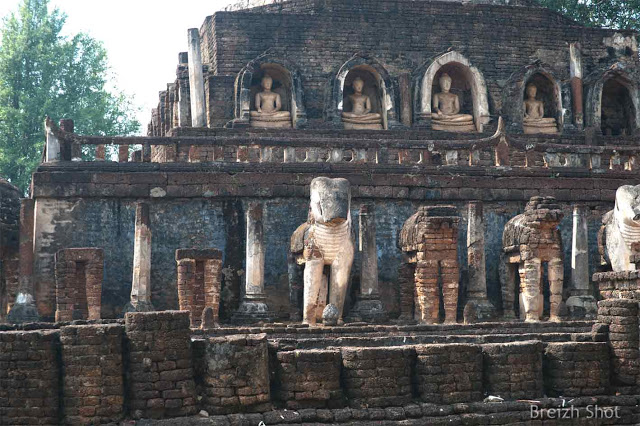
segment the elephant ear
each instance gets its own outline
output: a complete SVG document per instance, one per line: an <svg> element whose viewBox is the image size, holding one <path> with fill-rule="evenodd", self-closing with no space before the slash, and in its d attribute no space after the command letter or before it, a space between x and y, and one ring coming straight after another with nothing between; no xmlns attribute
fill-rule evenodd
<svg viewBox="0 0 640 426"><path fill-rule="evenodd" d="M301 254L304 249L304 243L305 237L310 226L310 223L304 223L298 227L294 232L291 237L290 244L290 249L291 253L296 254Z"/></svg>

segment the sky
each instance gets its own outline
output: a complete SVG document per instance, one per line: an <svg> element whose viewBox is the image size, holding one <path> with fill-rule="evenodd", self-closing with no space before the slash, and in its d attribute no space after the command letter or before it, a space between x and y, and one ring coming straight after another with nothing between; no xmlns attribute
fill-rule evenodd
<svg viewBox="0 0 640 426"><path fill-rule="evenodd" d="M91 0L50 0L50 5L58 8L67 14L67 20L64 33L68 35L83 32L104 43L108 53L116 86L127 94L133 96L135 105L142 108L137 117L141 123L141 130L144 134L151 115L151 109L158 105L158 92L166 88L166 84L175 81L175 72L178 62L178 53L187 50L187 29L192 28L200 28L206 17L232 3L232 0L109 0L105 1ZM16 11L22 0L0 0L0 17L4 17L12 11Z"/></svg>

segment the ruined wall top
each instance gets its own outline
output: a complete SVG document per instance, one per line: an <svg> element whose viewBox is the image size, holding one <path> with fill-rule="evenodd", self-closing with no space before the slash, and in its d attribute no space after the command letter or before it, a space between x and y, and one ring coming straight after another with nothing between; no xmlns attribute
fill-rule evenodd
<svg viewBox="0 0 640 426"><path fill-rule="evenodd" d="M329 6L333 3L340 3L333 0L236 0L225 7L224 11L236 11L260 7L264 7L265 11L271 11L304 10L309 11L312 9L318 9ZM518 6L534 7L540 5L534 0L435 0L441 2L452 2L472 4L480 4ZM406 0L407 2L414 3L422 2L426 3L434 0ZM378 1L376 0L365 0L374 7Z"/></svg>

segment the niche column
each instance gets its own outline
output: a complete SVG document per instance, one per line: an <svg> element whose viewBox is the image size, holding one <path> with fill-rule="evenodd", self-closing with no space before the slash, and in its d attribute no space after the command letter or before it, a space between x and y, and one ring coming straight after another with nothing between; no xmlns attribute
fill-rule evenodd
<svg viewBox="0 0 640 426"><path fill-rule="evenodd" d="M359 214L359 249L361 253L360 284L360 293L357 301L353 309L350 314L350 320L372 322L384 321L386 317L382 303L380 299L379 289L377 255L375 217L374 204L365 204L361 206Z"/></svg>
<svg viewBox="0 0 640 426"><path fill-rule="evenodd" d="M8 315L8 319L10 323L15 323L34 322L40 320L34 298L33 273L34 250L33 252L34 216L35 200L31 199L21 199L20 223L19 246L19 269L20 273L18 290L15 301Z"/></svg>
<svg viewBox="0 0 640 426"><path fill-rule="evenodd" d="M574 123L577 129L581 131L584 127L583 98L583 76L581 52L577 43L570 43L570 70L573 107Z"/></svg>
<svg viewBox="0 0 640 426"><path fill-rule="evenodd" d="M237 312L233 316L232 321L236 323L248 323L270 321L270 316L269 309L266 303L266 296L264 288L264 276L265 254L263 220L263 205L257 201L249 203L246 215L246 251L245 284L243 299Z"/></svg>
<svg viewBox="0 0 640 426"><path fill-rule="evenodd" d="M589 210L587 206L581 205L575 205L573 212L573 229L572 246L571 269L571 281L572 285L570 291L571 297L567 300L566 305L572 318L595 318L597 314L597 303L593 295L590 290L590 285L588 239L588 222Z"/></svg>
<svg viewBox="0 0 640 426"><path fill-rule="evenodd" d="M468 226L467 239L469 282L469 286L467 291L468 301L464 310L464 315L465 323L469 323L480 322L490 320L495 317L495 309L492 304L488 301L486 279L485 242L485 228L483 210L483 203L479 201L469 202L468 211Z"/></svg>
<svg viewBox="0 0 640 426"><path fill-rule="evenodd" d="M137 204L136 211L133 276L130 302L125 308L125 312L149 312L155 310L151 302L151 246L152 234L150 226L149 204L142 202Z"/></svg>
<svg viewBox="0 0 640 426"><path fill-rule="evenodd" d="M192 127L206 127L206 118L205 101L203 67L201 53L200 35L198 29L194 28L188 30L188 64L190 88L191 113L192 121Z"/></svg>

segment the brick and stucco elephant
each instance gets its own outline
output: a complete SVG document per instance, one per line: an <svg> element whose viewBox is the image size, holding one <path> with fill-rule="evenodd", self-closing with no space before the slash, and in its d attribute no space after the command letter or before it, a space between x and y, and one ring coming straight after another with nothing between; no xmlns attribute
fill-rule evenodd
<svg viewBox="0 0 640 426"><path fill-rule="evenodd" d="M327 292L329 297L329 303L338 309L338 320L341 322L355 249L350 208L351 195L349 182L345 179L334 179L319 177L312 181L310 187L311 202L308 221L297 229L291 237L291 255L296 263L304 265L303 309L303 323L315 325L327 300ZM328 280L324 272L326 266L330 267Z"/></svg>
<svg viewBox="0 0 640 426"><path fill-rule="evenodd" d="M636 266L632 261L631 256L640 252L640 185L636 186L624 185L617 190L615 208L604 215L602 228L599 233L599 250L606 263L611 265L614 272L636 270Z"/></svg>
<svg viewBox="0 0 640 426"><path fill-rule="evenodd" d="M514 301L515 301L516 273L520 278L519 300L521 317L528 321L539 321L542 317L544 305L543 292L543 264L547 262L550 293L550 319L558 321L563 297L563 278L564 274L562 241L558 225L563 217L563 213L553 197L533 197L528 203L523 214L516 216L506 224L503 235L503 249L500 274L502 290L504 313L506 318L515 318Z"/></svg>

